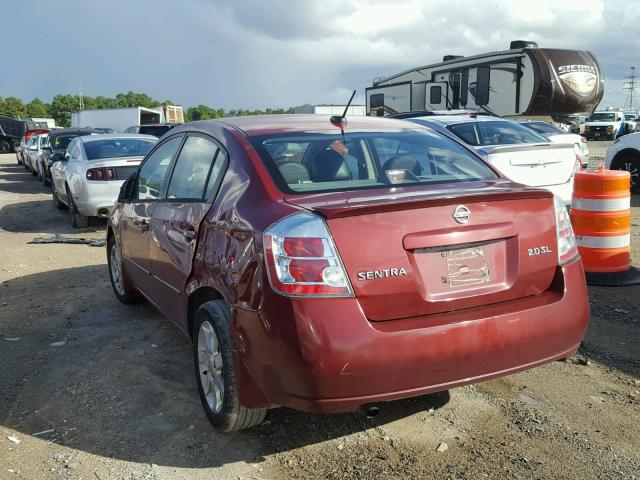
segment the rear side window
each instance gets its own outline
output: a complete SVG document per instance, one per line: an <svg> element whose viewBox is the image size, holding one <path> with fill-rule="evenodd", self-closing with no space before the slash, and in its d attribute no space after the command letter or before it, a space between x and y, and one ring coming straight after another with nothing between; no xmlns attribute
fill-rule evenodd
<svg viewBox="0 0 640 480"><path fill-rule="evenodd" d="M402 184L416 185L496 179L497 175L480 159L454 141L441 134L420 130L374 131L335 133L305 132L251 137L250 140L271 173L277 185L286 193L358 190ZM281 156L274 152L297 152Z"/></svg>
<svg viewBox="0 0 640 480"><path fill-rule="evenodd" d="M167 199L200 200L204 198L206 185L208 181L211 168L219 149L215 143L201 136L189 136L180 152L173 171L167 192Z"/></svg>
<svg viewBox="0 0 640 480"><path fill-rule="evenodd" d="M163 184L167 171L172 159L182 140L181 135L168 140L157 148L144 162L141 166L138 175L137 187L138 191L137 198L141 200L155 200L160 198Z"/></svg>

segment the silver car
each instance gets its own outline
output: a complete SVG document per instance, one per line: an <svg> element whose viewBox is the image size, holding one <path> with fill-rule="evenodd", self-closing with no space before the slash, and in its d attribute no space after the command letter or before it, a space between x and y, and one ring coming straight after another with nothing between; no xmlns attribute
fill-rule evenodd
<svg viewBox="0 0 640 480"><path fill-rule="evenodd" d="M148 135L114 134L116 135L91 135L75 137L68 146L65 157L51 166L53 185L53 201L57 208L68 208L73 228L83 228L88 226L90 217L107 218L117 199L121 185L132 173L136 172L141 160L157 142L158 138Z"/></svg>
<svg viewBox="0 0 640 480"><path fill-rule="evenodd" d="M31 170L33 176L38 175L39 179L41 174L40 164L41 166L40 159L43 152L42 148L48 146L48 133L32 135L27 144L23 155L25 166L25 168Z"/></svg>

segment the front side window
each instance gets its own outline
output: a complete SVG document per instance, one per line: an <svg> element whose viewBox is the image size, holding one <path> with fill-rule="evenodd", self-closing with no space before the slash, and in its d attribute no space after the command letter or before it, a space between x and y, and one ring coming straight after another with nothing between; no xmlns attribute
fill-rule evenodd
<svg viewBox="0 0 640 480"><path fill-rule="evenodd" d="M202 200L205 194L205 187L209 178L210 171L217 153L219 149L215 143L201 136L189 136L180 152L173 171L167 192L167 199Z"/></svg>
<svg viewBox="0 0 640 480"><path fill-rule="evenodd" d="M155 145L154 141L139 139L119 139L95 140L84 142L84 149L88 160L93 160L109 158L117 158L137 156L145 156L151 149Z"/></svg>
<svg viewBox="0 0 640 480"><path fill-rule="evenodd" d="M514 122L502 121L480 121L476 122L467 122L450 126L447 128L466 143L471 145L478 146L534 143L549 142L546 138ZM474 130L474 136L472 136L470 131L471 125Z"/></svg>
<svg viewBox="0 0 640 480"><path fill-rule="evenodd" d="M288 134L267 135L249 138L280 188L284 193L311 193L316 192L358 190L398 185L421 185L494 179L498 176L480 159L451 139L434 132L411 130L345 132L344 136L339 133L304 132ZM289 152L298 150L302 153L283 158L273 153L284 150Z"/></svg>
<svg viewBox="0 0 640 480"><path fill-rule="evenodd" d="M162 190L162 186L170 164L172 159L182 140L181 135L168 140L158 147L142 164L138 173L137 190L137 198L140 200L155 200L160 198Z"/></svg>

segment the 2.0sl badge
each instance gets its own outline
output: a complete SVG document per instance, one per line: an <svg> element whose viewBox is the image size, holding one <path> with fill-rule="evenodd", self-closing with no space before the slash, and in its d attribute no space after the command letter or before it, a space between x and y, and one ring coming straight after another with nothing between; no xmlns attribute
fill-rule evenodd
<svg viewBox="0 0 640 480"><path fill-rule="evenodd" d="M535 256L543 254L552 253L552 250L547 246L539 246L541 247L528 248L528 256Z"/></svg>

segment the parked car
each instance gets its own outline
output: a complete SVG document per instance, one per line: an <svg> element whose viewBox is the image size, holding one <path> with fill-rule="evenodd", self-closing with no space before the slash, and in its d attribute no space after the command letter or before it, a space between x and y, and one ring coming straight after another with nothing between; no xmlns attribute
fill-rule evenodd
<svg viewBox="0 0 640 480"><path fill-rule="evenodd" d="M587 168L589 163L589 152L586 138L580 135L573 133L568 133L557 127L546 122L529 120L521 120L517 122L527 128L542 135L550 141L554 143L573 144L575 153L579 157L583 168Z"/></svg>
<svg viewBox="0 0 640 480"><path fill-rule="evenodd" d="M630 189L631 193L636 194L640 193L640 132L627 135L616 140L607 150L605 156L605 164L607 168L614 170L626 170L630 172L631 180L630 178L631 185Z"/></svg>
<svg viewBox="0 0 640 480"><path fill-rule="evenodd" d="M77 136L69 144L64 158L54 163L51 169L53 184L53 201L57 208L68 207L71 223L74 228L88 227L90 217L106 218L113 207L122 184L137 168L141 160L157 142L156 136L119 134L117 135L91 135Z"/></svg>
<svg viewBox="0 0 640 480"><path fill-rule="evenodd" d="M634 113L626 113L624 114L625 120L625 134L632 133L636 132L637 124L637 115Z"/></svg>
<svg viewBox="0 0 640 480"><path fill-rule="evenodd" d="M621 111L596 111L586 121L584 132L584 136L588 139L606 139L613 140L625 134L626 129L625 122L625 114Z"/></svg>
<svg viewBox="0 0 640 480"><path fill-rule="evenodd" d="M31 171L32 175L40 177L41 173L39 165L40 165L40 158L44 150L42 150L48 146L48 133L42 133L40 134L32 135L27 145L26 152L25 168Z"/></svg>
<svg viewBox="0 0 640 480"><path fill-rule="evenodd" d="M148 124L144 125L140 125L132 126L126 129L124 133L137 134L153 135L159 138L163 136L167 132L176 126L176 124Z"/></svg>
<svg viewBox="0 0 640 480"><path fill-rule="evenodd" d="M474 149L490 164L512 180L526 185L548 189L561 198L566 205L570 205L572 194L574 173L582 168L580 160L575 153L572 145L549 143L548 139L515 122L491 116L436 116L412 118L408 121L428 126L445 134L454 136Z"/></svg>
<svg viewBox="0 0 640 480"><path fill-rule="evenodd" d="M17 164L24 164L26 154L27 144L30 138L34 135L45 133L49 132L49 129L36 128L36 129L27 130L21 139L20 143L15 147L16 152Z"/></svg>
<svg viewBox="0 0 640 480"><path fill-rule="evenodd" d="M191 341L199 395L208 419L220 431L240 430L261 423L268 408L280 406L321 413L353 411L367 404L440 391L522 370L571 355L581 342L588 320L588 299L582 266L564 203L548 191L511 183L471 149L445 135L405 121L366 117L350 117L343 133L324 115L278 115L193 122L177 127L164 136L122 188L107 230L107 257L114 294L122 303L131 303L141 294L173 321Z"/></svg>
<svg viewBox="0 0 640 480"><path fill-rule="evenodd" d="M41 160L42 164L41 168L43 173L42 178L43 184L48 185L52 184L51 172L51 168L54 163L63 159L66 153L67 148L70 142L75 138L79 136L94 135L101 133L99 130L87 128L68 128L66 129L59 129L51 131L49 135L49 143L48 148L45 148L41 156Z"/></svg>

